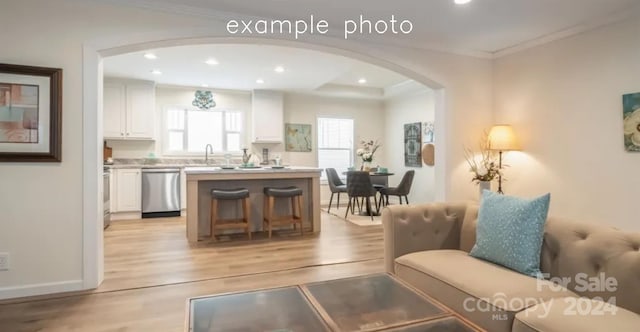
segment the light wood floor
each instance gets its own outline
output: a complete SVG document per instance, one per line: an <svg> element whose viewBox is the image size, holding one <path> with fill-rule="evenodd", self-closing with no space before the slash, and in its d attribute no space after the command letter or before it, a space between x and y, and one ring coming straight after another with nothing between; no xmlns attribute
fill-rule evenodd
<svg viewBox="0 0 640 332"><path fill-rule="evenodd" d="M303 238L290 236L286 232L270 241L259 236L251 242L238 238L224 243L201 243L191 246L186 242L184 218L150 219L114 223L105 233L105 281L96 291L0 302L0 331L183 331L187 298L225 292L274 287L374 273L383 271L382 226L359 227L322 212L322 232L318 235L307 235Z"/></svg>

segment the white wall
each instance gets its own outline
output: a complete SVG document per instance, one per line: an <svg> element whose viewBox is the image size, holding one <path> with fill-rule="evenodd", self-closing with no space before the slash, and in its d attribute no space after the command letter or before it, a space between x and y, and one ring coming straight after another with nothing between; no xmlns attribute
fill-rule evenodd
<svg viewBox="0 0 640 332"><path fill-rule="evenodd" d="M333 117L350 118L354 120L355 145L362 139L375 139L384 137L384 110L382 102L377 100L355 99L286 93L284 100L284 117L285 123L312 124L313 145L312 152L289 152L283 153L284 145L277 146L273 152L282 153L286 162L293 165L308 166L318 166L317 151L317 117ZM384 160L384 149L376 156L376 160ZM358 161L354 155L354 162L359 165Z"/></svg>
<svg viewBox="0 0 640 332"><path fill-rule="evenodd" d="M506 162L512 166L505 172L508 180L504 185L505 193L531 196L551 192L551 214L614 225L624 229L640 230L636 208L640 190L640 179L637 175L640 164L640 154L625 152L623 145L622 94L640 92L640 45L638 37L640 30L640 21L633 19L499 59L495 63L495 81L496 121L513 124L522 144L523 151L506 154Z"/></svg>
<svg viewBox="0 0 640 332"><path fill-rule="evenodd" d="M284 152L284 145L276 146L272 149L272 153L278 153L282 154L284 161L292 165L309 166L318 167L317 153L317 117L337 117L350 118L354 120L354 132L356 145L361 139L383 139L385 126L384 121L385 115L382 102L376 100L356 99L295 94L285 94L284 103L284 117L285 123L312 124L313 145L312 152ZM327 185L321 185L321 203L325 205L329 204L330 192ZM384 162L384 148L376 156L376 162ZM355 165L359 165L358 158L354 156Z"/></svg>
<svg viewBox="0 0 640 332"><path fill-rule="evenodd" d="M434 167L422 164L421 168L413 167L406 167L404 161L404 124L418 122L434 122L435 110L435 103L433 91L426 88L419 92L413 92L397 96L385 102L385 139L386 163L380 165L389 168L395 175L389 179L389 186L395 186L400 182L406 171L415 170L415 175L411 192L409 196L410 203L417 203L430 202L435 200L435 176Z"/></svg>
<svg viewBox="0 0 640 332"><path fill-rule="evenodd" d="M175 15L148 10L75 0L51 0L47 1L15 1L4 3L0 12L0 31L12 31L0 35L0 45L12 45L2 49L2 62L20 64L64 68L62 164L0 163L0 212L0 252L10 252L12 265L10 271L0 271L0 297L76 289L82 287L83 271L83 197L90 199L92 193L83 193L83 114L89 114L96 109L83 109L83 46L116 47L137 43L150 43L178 38L204 38L229 37L224 31L225 21L202 17ZM473 196L475 192L466 179L460 179L458 165L462 163L460 137L463 133L473 136L490 122L492 103L491 61L431 51L412 49L327 37L314 37L304 41L319 49L330 48L344 54L368 59L391 68L395 68L424 81L428 78L446 88L443 101L446 112L442 112L441 130L436 133L436 139L452 152L443 163L442 173L448 176L442 179L450 198L455 199Z"/></svg>

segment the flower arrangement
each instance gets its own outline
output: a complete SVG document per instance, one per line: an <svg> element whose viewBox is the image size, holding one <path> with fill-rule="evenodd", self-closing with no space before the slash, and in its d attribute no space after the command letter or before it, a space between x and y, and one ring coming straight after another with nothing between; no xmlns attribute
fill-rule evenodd
<svg viewBox="0 0 640 332"><path fill-rule="evenodd" d="M361 144L361 148L357 149L356 154L360 157L361 157L363 162L369 162L369 163L373 161L374 155L375 153L381 145L378 141L379 140L374 141L372 140L368 141L362 140L360 144Z"/></svg>
<svg viewBox="0 0 640 332"><path fill-rule="evenodd" d="M491 181L501 175L501 170L494 151L491 150L491 144L487 132L485 132L480 142L480 160L477 159L475 154L471 149L465 148L464 156L470 168L470 172L473 172L472 182L478 183L484 181Z"/></svg>

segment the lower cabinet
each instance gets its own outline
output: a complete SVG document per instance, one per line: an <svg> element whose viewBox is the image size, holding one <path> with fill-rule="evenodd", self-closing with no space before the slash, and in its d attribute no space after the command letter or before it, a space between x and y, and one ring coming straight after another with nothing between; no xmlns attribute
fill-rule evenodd
<svg viewBox="0 0 640 332"><path fill-rule="evenodd" d="M115 189L111 198L115 203L113 212L141 212L141 169L116 169L114 173L113 182L114 183L113 188Z"/></svg>

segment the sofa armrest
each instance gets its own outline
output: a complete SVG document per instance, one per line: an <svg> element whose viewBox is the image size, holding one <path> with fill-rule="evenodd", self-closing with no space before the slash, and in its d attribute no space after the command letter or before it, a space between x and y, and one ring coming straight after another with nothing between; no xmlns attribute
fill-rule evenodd
<svg viewBox="0 0 640 332"><path fill-rule="evenodd" d="M460 232L464 218L467 204L463 203L432 203L417 205L396 205L385 208L382 213L382 218L384 233L384 252L385 268L387 272L393 273L395 259L409 253L428 250L447 249L460 249Z"/></svg>

